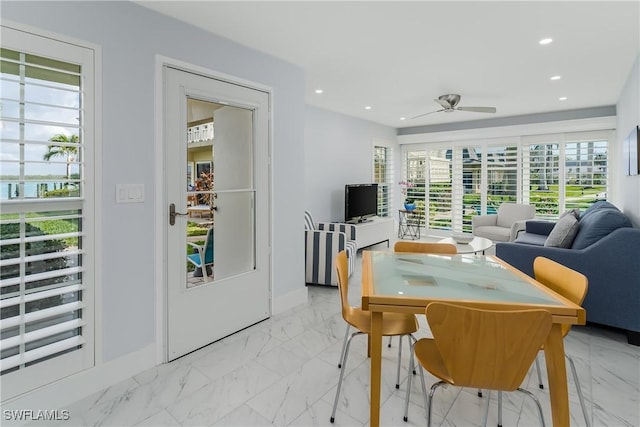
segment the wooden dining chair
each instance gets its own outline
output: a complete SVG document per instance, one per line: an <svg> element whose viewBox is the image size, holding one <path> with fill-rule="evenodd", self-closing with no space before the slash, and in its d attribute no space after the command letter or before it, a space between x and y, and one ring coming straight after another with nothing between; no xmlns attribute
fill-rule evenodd
<svg viewBox="0 0 640 427"><path fill-rule="evenodd" d="M457 254L457 250L455 245L446 243L433 243L419 242L397 241L394 246L394 252L419 253L444 254Z"/></svg>
<svg viewBox="0 0 640 427"><path fill-rule="evenodd" d="M445 383L459 387L505 391L520 391L532 398L537 406L543 427L544 419L540 402L532 393L519 387L533 362L541 346L546 340L552 325L552 316L547 310L486 310L445 303L433 302L426 307L426 316L434 338L422 338L414 344L414 353L421 366L441 380L431 387L428 396L425 392L425 406L427 410L427 425L431 426L433 396L437 388ZM411 388L411 374L408 381L405 405L405 421L407 421L409 395ZM423 391L426 391L424 384L424 377L420 369ZM484 420L486 424L487 411Z"/></svg>
<svg viewBox="0 0 640 427"><path fill-rule="evenodd" d="M588 288L588 280L586 276L572 269L550 259L543 257L536 257L533 266L535 280L577 305L581 305L585 298ZM574 362L571 356L565 353L566 359L568 360L587 427L591 425L586 409L585 403ZM571 324L562 324L561 328L563 339L571 331ZM538 360L536 357L536 366L539 384L539 388L543 388L542 379Z"/></svg>
<svg viewBox="0 0 640 427"><path fill-rule="evenodd" d="M346 368L347 359L351 340L358 335L368 335L371 331L371 312L363 310L361 307L354 307L349 304L348 297L348 261L345 251L340 251L336 257L336 265L338 277L338 284L340 295L342 317L347 324L340 360L338 366L341 370L331 417L329 422L334 423L335 416L343 379ZM394 313L383 313L382 324L382 336L399 336L408 335L415 341L411 334L415 333L418 329L418 322L414 314ZM399 380L401 350L400 349L398 363L398 372L397 385ZM349 335L351 327L355 328L357 331ZM411 361L409 365L414 365Z"/></svg>

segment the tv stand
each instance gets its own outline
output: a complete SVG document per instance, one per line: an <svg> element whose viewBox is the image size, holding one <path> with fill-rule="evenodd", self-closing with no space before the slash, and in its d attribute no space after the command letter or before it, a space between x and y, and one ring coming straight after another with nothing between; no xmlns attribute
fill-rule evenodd
<svg viewBox="0 0 640 427"><path fill-rule="evenodd" d="M354 223L356 230L356 241L358 249L360 249L380 243L387 242L387 246L389 247L391 238L394 234L394 220L390 217L373 217L365 219L363 222Z"/></svg>
<svg viewBox="0 0 640 427"><path fill-rule="evenodd" d="M369 218L365 218L363 219L355 219L347 221L346 222L346 223L356 225L364 223L372 222L374 220Z"/></svg>

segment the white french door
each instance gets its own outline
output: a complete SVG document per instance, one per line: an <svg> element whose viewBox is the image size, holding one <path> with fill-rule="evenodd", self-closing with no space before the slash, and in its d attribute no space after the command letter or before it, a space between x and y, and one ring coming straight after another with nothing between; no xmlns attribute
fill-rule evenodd
<svg viewBox="0 0 640 427"><path fill-rule="evenodd" d="M267 318L270 314L269 171L269 95L265 92L165 66L164 71L164 122L167 217L167 336L168 361L174 359Z"/></svg>

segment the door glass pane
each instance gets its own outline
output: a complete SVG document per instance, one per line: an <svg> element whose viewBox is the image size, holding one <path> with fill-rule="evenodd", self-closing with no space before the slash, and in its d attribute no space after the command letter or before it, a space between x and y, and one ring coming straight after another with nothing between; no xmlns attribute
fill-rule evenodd
<svg viewBox="0 0 640 427"><path fill-rule="evenodd" d="M209 284L255 269L255 236L253 162L253 114L251 110L189 98L187 102L187 164L185 169L187 186L186 202L188 218L187 235L187 287Z"/></svg>

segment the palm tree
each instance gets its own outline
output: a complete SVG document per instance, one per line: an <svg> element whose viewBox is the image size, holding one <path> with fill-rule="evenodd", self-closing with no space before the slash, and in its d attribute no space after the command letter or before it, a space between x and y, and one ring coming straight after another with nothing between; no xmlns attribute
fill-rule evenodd
<svg viewBox="0 0 640 427"><path fill-rule="evenodd" d="M67 167L67 179L71 179L71 163L75 160L78 153L78 145L57 145L53 144L48 146L48 152L44 154L44 160L49 160L55 157L66 157ZM64 134L57 134L49 139L50 142L56 142L68 144L79 144L79 139L78 135L71 135L70 137Z"/></svg>

